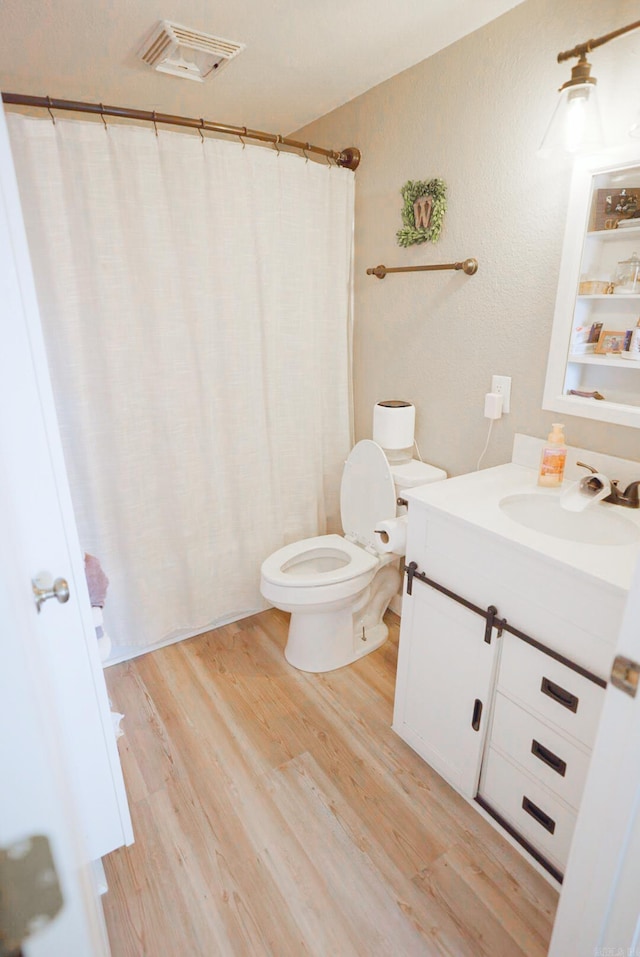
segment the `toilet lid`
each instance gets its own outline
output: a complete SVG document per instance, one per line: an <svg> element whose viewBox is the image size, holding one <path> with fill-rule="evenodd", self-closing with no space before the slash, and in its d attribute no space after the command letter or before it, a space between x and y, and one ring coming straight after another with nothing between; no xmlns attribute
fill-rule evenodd
<svg viewBox="0 0 640 957"><path fill-rule="evenodd" d="M378 549L374 530L378 527L377 522L396 517L396 496L394 483L389 464L381 447L371 440L362 440L356 444L345 463L341 486L341 519L345 537L362 545Z"/></svg>

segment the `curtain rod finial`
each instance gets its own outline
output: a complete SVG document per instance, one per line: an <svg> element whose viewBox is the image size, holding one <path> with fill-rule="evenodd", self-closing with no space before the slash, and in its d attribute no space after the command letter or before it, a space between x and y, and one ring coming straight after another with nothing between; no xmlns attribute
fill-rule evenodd
<svg viewBox="0 0 640 957"><path fill-rule="evenodd" d="M355 147L350 147L341 151L336 165L352 170L356 170L360 164L361 158L361 153L359 149Z"/></svg>

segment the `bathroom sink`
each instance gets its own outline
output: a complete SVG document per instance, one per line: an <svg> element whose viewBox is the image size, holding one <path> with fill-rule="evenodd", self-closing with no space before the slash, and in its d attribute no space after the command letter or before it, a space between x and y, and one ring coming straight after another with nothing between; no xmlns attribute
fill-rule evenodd
<svg viewBox="0 0 640 957"><path fill-rule="evenodd" d="M518 524L553 537L579 543L597 545L628 545L638 541L640 534L638 526L616 510L617 506L608 507L597 504L580 512L569 511L561 507L559 496L532 492L508 495L499 501L499 507L505 515Z"/></svg>

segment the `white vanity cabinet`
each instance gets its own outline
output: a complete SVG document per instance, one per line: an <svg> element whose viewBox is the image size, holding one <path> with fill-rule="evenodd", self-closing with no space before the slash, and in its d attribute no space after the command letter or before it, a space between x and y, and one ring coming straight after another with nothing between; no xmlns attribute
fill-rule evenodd
<svg viewBox="0 0 640 957"><path fill-rule="evenodd" d="M434 491L416 490L410 498L405 578L393 724L393 730L461 794L474 803L526 853L558 881L562 879L604 697L604 690L625 602L625 591L601 582L573 567L554 561L439 507L447 496L447 488ZM467 475L450 481L463 489Z"/></svg>

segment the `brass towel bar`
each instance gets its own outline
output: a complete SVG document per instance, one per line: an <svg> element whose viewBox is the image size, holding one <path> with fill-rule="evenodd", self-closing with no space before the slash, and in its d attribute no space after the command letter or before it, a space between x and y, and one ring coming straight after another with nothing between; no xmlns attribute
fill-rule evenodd
<svg viewBox="0 0 640 957"><path fill-rule="evenodd" d="M381 280L389 273L423 271L446 270L462 270L468 275L474 275L478 269L478 261L474 258L469 258L461 262L443 264L397 267L388 267L381 265L366 270L367 275L374 275Z"/></svg>

